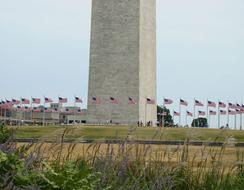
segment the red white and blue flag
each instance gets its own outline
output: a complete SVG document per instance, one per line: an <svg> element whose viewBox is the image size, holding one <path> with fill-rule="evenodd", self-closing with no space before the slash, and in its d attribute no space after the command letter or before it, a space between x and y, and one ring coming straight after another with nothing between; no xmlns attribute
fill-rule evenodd
<svg viewBox="0 0 244 190"><path fill-rule="evenodd" d="M229 108L234 109L236 108L236 105L231 103L229 103L228 106Z"/></svg>
<svg viewBox="0 0 244 190"><path fill-rule="evenodd" d="M193 117L193 113L192 113L188 111L187 112L187 116Z"/></svg>
<svg viewBox="0 0 244 190"><path fill-rule="evenodd" d="M101 104L100 98L98 98L95 96L93 96L92 99L92 104Z"/></svg>
<svg viewBox="0 0 244 190"><path fill-rule="evenodd" d="M236 115L236 111L232 110L228 110L229 115Z"/></svg>
<svg viewBox="0 0 244 190"><path fill-rule="evenodd" d="M78 103L83 103L82 99L78 97L75 97L75 102Z"/></svg>
<svg viewBox="0 0 244 190"><path fill-rule="evenodd" d="M19 105L21 102L19 100L13 99L12 98L12 103L15 105Z"/></svg>
<svg viewBox="0 0 244 190"><path fill-rule="evenodd" d="M22 98L21 101L22 104L30 104L30 100L26 99L27 98Z"/></svg>
<svg viewBox="0 0 244 190"><path fill-rule="evenodd" d="M217 115L217 112L215 111L210 110L209 113L209 115Z"/></svg>
<svg viewBox="0 0 244 190"><path fill-rule="evenodd" d="M150 98L146 98L146 103L149 104L155 104L155 100Z"/></svg>
<svg viewBox="0 0 244 190"><path fill-rule="evenodd" d="M51 113L52 111L53 110L49 108L45 108L44 111L47 113Z"/></svg>
<svg viewBox="0 0 244 190"><path fill-rule="evenodd" d="M226 104L220 101L219 100L218 105L220 108L226 108Z"/></svg>
<svg viewBox="0 0 244 190"><path fill-rule="evenodd" d="M41 99L39 98L32 98L32 103L35 104L40 104L41 103Z"/></svg>
<svg viewBox="0 0 244 190"><path fill-rule="evenodd" d="M41 109L36 107L34 107L32 111L37 113L41 112Z"/></svg>
<svg viewBox="0 0 244 190"><path fill-rule="evenodd" d="M204 106L203 103L199 102L201 101L195 100L195 106L203 107Z"/></svg>
<svg viewBox="0 0 244 190"><path fill-rule="evenodd" d="M222 110L220 110L220 114L222 115L226 115L228 113L226 111Z"/></svg>
<svg viewBox="0 0 244 190"><path fill-rule="evenodd" d="M180 105L188 106L188 102L182 99L180 99Z"/></svg>
<svg viewBox="0 0 244 190"><path fill-rule="evenodd" d="M173 103L173 100L165 98L164 101L164 105L169 105Z"/></svg>
<svg viewBox="0 0 244 190"><path fill-rule="evenodd" d="M46 97L43 99L45 99L45 103L52 103L54 101L50 98Z"/></svg>
<svg viewBox="0 0 244 190"><path fill-rule="evenodd" d="M203 111L198 111L199 116L205 116L206 113Z"/></svg>
<svg viewBox="0 0 244 190"><path fill-rule="evenodd" d="M236 114L242 114L242 111L238 109L236 109Z"/></svg>
<svg viewBox="0 0 244 190"><path fill-rule="evenodd" d="M180 113L175 111L174 112L174 116L180 116Z"/></svg>
<svg viewBox="0 0 244 190"><path fill-rule="evenodd" d="M83 115L84 114L83 110L79 109L77 111L78 114Z"/></svg>
<svg viewBox="0 0 244 190"><path fill-rule="evenodd" d="M236 109L241 109L243 107L241 105L237 103L236 105Z"/></svg>
<svg viewBox="0 0 244 190"><path fill-rule="evenodd" d="M110 97L110 103L113 104L118 104L119 103L118 99L114 98L115 97Z"/></svg>
<svg viewBox="0 0 244 190"><path fill-rule="evenodd" d="M59 97L59 103L67 103L68 101L68 99L67 98Z"/></svg>
<svg viewBox="0 0 244 190"><path fill-rule="evenodd" d="M133 105L136 104L137 104L135 99L131 97L129 97L128 100L129 100L129 104Z"/></svg>
<svg viewBox="0 0 244 190"><path fill-rule="evenodd" d="M216 107L216 103L211 101L208 101L208 107L214 107L215 108Z"/></svg>

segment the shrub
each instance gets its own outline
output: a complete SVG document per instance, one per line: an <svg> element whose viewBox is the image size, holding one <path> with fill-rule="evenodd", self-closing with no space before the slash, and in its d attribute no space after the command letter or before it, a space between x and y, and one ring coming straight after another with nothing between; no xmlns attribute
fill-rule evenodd
<svg viewBox="0 0 244 190"><path fill-rule="evenodd" d="M0 144L4 143L10 138L11 132L4 124L0 124Z"/></svg>

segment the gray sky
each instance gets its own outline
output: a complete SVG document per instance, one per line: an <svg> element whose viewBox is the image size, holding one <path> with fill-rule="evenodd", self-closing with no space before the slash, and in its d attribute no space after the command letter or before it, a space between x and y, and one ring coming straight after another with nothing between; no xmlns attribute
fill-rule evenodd
<svg viewBox="0 0 244 190"><path fill-rule="evenodd" d="M158 100L160 105L164 96L178 101L181 96L192 104L194 97L206 103L207 98L214 101L220 100L244 103L243 73L244 69L244 0L157 0L157 48L158 80ZM21 96L29 98L31 96L38 97L49 96L57 99L58 95L71 98L75 95L82 97L86 101L87 96L88 76L91 0L0 0L0 47L1 89L0 98L17 98ZM193 111L190 105L189 110Z"/></svg>

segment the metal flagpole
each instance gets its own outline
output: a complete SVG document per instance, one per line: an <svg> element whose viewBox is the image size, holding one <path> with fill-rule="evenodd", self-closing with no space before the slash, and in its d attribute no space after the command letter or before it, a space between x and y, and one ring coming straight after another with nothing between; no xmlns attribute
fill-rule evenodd
<svg viewBox="0 0 244 190"><path fill-rule="evenodd" d="M181 127L181 103L179 103L179 127ZM180 99L181 99L181 98L180 97Z"/></svg>
<svg viewBox="0 0 244 190"><path fill-rule="evenodd" d="M228 101L227 112L227 124L229 128L229 103Z"/></svg>
<svg viewBox="0 0 244 190"><path fill-rule="evenodd" d="M195 124L196 123L195 118L196 120L195 115L196 117L195 113L196 103L196 99L194 97L194 120L193 118L194 123L193 121L193 126L196 127Z"/></svg>
<svg viewBox="0 0 244 190"><path fill-rule="evenodd" d="M76 98L73 99L75 99L74 102L74 126L76 123Z"/></svg>
<svg viewBox="0 0 244 190"><path fill-rule="evenodd" d="M145 110L145 121L144 125L146 126L147 116L147 99L146 97Z"/></svg>
<svg viewBox="0 0 244 190"><path fill-rule="evenodd" d="M43 111L43 127L45 124L45 105L46 101L45 100L45 96L44 98Z"/></svg>
<svg viewBox="0 0 244 190"><path fill-rule="evenodd" d="M34 97L31 97L31 106L30 110L31 108L30 112L31 110L30 114L31 112L31 118L30 116L32 123L33 121L33 108L32 110L33 99L32 98Z"/></svg>
<svg viewBox="0 0 244 190"><path fill-rule="evenodd" d="M220 128L220 108L219 104L220 100L218 100L218 128Z"/></svg>
<svg viewBox="0 0 244 190"><path fill-rule="evenodd" d="M207 101L207 106L206 111L207 109L206 114L208 115L206 115L209 126L209 128L211 128L210 125L210 120L209 113L209 109L208 98Z"/></svg>
<svg viewBox="0 0 244 190"><path fill-rule="evenodd" d="M240 111L240 130L242 130L242 115L243 113L241 108ZM241 104L242 109L244 107L242 107L243 105L243 101Z"/></svg>
<svg viewBox="0 0 244 190"><path fill-rule="evenodd" d="M186 125L187 127L188 123L187 116L188 118L187 110L186 113Z"/></svg>
<svg viewBox="0 0 244 190"><path fill-rule="evenodd" d="M209 116L209 129L211 125L211 115L209 114L208 118Z"/></svg>
<svg viewBox="0 0 244 190"><path fill-rule="evenodd" d="M163 97L163 107L162 120L162 126L163 128L165 123L164 120L164 115L165 101L165 97ZM174 124L174 119L173 122Z"/></svg>
<svg viewBox="0 0 244 190"><path fill-rule="evenodd" d="M242 130L242 111L241 109L240 118L240 130Z"/></svg>
<svg viewBox="0 0 244 190"><path fill-rule="evenodd" d="M234 120L235 118L234 123L234 130L238 129L237 128L237 114L235 112L235 116Z"/></svg>

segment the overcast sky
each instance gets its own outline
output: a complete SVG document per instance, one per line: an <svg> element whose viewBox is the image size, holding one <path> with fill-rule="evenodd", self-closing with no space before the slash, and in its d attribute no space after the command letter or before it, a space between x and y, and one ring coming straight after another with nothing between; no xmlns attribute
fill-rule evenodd
<svg viewBox="0 0 244 190"><path fill-rule="evenodd" d="M177 101L181 97L192 103L194 97L206 103L207 98L214 101L218 100L244 103L244 0L157 0L157 54L158 76L158 101L160 105L164 96ZM57 99L57 95L72 98L74 94L81 97L86 101L87 95L89 56L91 6L91 0L0 0L0 66L1 71L0 90L0 98L38 97L49 96Z"/></svg>

